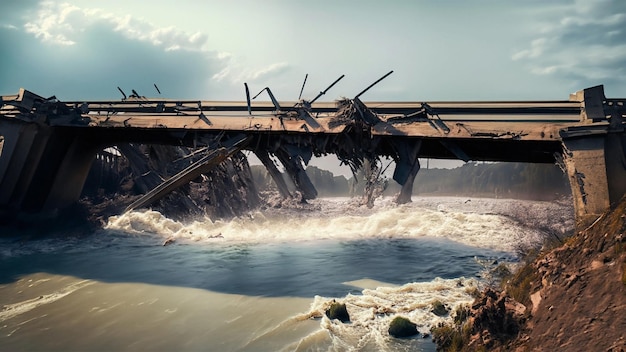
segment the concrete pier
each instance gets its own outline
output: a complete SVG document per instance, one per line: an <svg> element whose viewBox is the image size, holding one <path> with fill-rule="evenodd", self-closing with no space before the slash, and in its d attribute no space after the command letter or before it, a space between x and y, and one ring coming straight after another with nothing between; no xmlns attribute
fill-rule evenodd
<svg viewBox="0 0 626 352"><path fill-rule="evenodd" d="M98 145L78 134L58 131L49 126L33 123L24 123L0 119L0 129L5 139L0 160L0 208L5 216L12 216L16 214L35 214L42 217L54 216L58 210L66 208L78 199L96 153L100 149Z"/></svg>
<svg viewBox="0 0 626 352"><path fill-rule="evenodd" d="M624 101L620 100L607 101L601 85L580 91L572 95L571 99L582 101L581 125L564 128L560 133L563 144L563 156L572 191L576 216L579 227L587 226L620 200L626 193L626 136L623 125Z"/></svg>

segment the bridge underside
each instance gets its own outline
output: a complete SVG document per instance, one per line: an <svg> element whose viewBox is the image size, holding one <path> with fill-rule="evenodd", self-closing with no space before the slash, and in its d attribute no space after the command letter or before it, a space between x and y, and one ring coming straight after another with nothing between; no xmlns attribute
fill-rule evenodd
<svg viewBox="0 0 626 352"><path fill-rule="evenodd" d="M191 147L214 145L216 141L246 136L246 148L261 158L273 153L293 175L314 156L333 154L354 169L377 157L391 157L397 165L394 180L405 186L398 200L410 201L410 190L419 168L418 158L544 163L562 163L570 177L578 218L587 221L601 213L626 193L626 153L623 121L624 100L607 100L602 92L596 87L578 93L573 101L528 103L405 103L376 103L377 108L370 108L358 99L339 101L334 108L324 106L318 110L295 105L292 110L267 112L268 106L260 106L261 114L239 113L247 105L233 103L227 106L205 102L127 101L118 106L110 102L62 103L22 91L16 97L3 97L0 118L0 134L4 139L0 155L0 215L9 218L19 214L54 214L77 200L96 153L106 147L126 143L180 145ZM294 179L305 184L307 179Z"/></svg>
<svg viewBox="0 0 626 352"><path fill-rule="evenodd" d="M355 137L349 134L341 133L331 135L315 134L294 134L246 132L251 139L245 149L255 152L263 149L272 153L282 146L299 149L317 156L329 154L341 155L356 150L380 156L394 158L398 156L395 145L421 143L418 158L449 159L463 160L542 163L555 163L555 156L562 153L562 143L557 140L539 141L535 140L458 138L451 141L434 138L414 136L368 136L365 150L356 144L363 136ZM193 147L203 146L214 140L222 139L239 134L238 131L231 132L197 131L145 129L111 130L88 130L70 127L56 129L70 135L79 134L91 143L102 148L123 143L154 144Z"/></svg>

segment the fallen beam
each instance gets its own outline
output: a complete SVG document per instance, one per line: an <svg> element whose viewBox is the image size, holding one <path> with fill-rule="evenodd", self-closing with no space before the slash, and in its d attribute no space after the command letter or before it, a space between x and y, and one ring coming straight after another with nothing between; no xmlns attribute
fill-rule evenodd
<svg viewBox="0 0 626 352"><path fill-rule="evenodd" d="M245 147L250 138L245 136L240 136L227 141L228 145L212 151L208 154L188 167L157 186L127 207L126 212L139 208L145 207L151 204L203 174Z"/></svg>

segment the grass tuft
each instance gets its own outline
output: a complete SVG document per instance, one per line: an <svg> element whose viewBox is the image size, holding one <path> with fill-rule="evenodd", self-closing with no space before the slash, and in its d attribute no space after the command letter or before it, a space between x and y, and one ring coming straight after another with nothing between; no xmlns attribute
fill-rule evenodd
<svg viewBox="0 0 626 352"><path fill-rule="evenodd" d="M532 264L528 263L522 266L512 277L508 282L506 286L506 289L509 295L518 302L528 306L531 302L530 297L532 285L534 281L538 279L537 274Z"/></svg>
<svg viewBox="0 0 626 352"><path fill-rule="evenodd" d="M431 331L434 340L437 341L438 350L451 352L455 352L462 351L466 343L469 339L469 334L465 339L462 332L458 327L453 325L440 323L437 327L433 327Z"/></svg>

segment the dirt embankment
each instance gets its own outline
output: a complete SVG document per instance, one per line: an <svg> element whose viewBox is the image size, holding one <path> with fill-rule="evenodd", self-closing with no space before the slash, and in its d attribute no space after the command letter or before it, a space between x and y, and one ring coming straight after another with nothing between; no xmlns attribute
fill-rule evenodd
<svg viewBox="0 0 626 352"><path fill-rule="evenodd" d="M443 329L443 333L433 333L441 350L496 351L626 351L626 198L614 210L605 214L590 227L574 235L559 246L539 255L534 261L521 269L509 282L499 294L489 289L466 311L467 318L462 321L458 318L456 327Z"/></svg>
<svg viewBox="0 0 626 352"><path fill-rule="evenodd" d="M622 200L618 207L605 215L592 226L569 239L561 246L550 251L544 256L540 256L533 264L535 278L531 287L531 313L524 331L516 342L528 350L593 351L626 351L626 200Z"/></svg>

